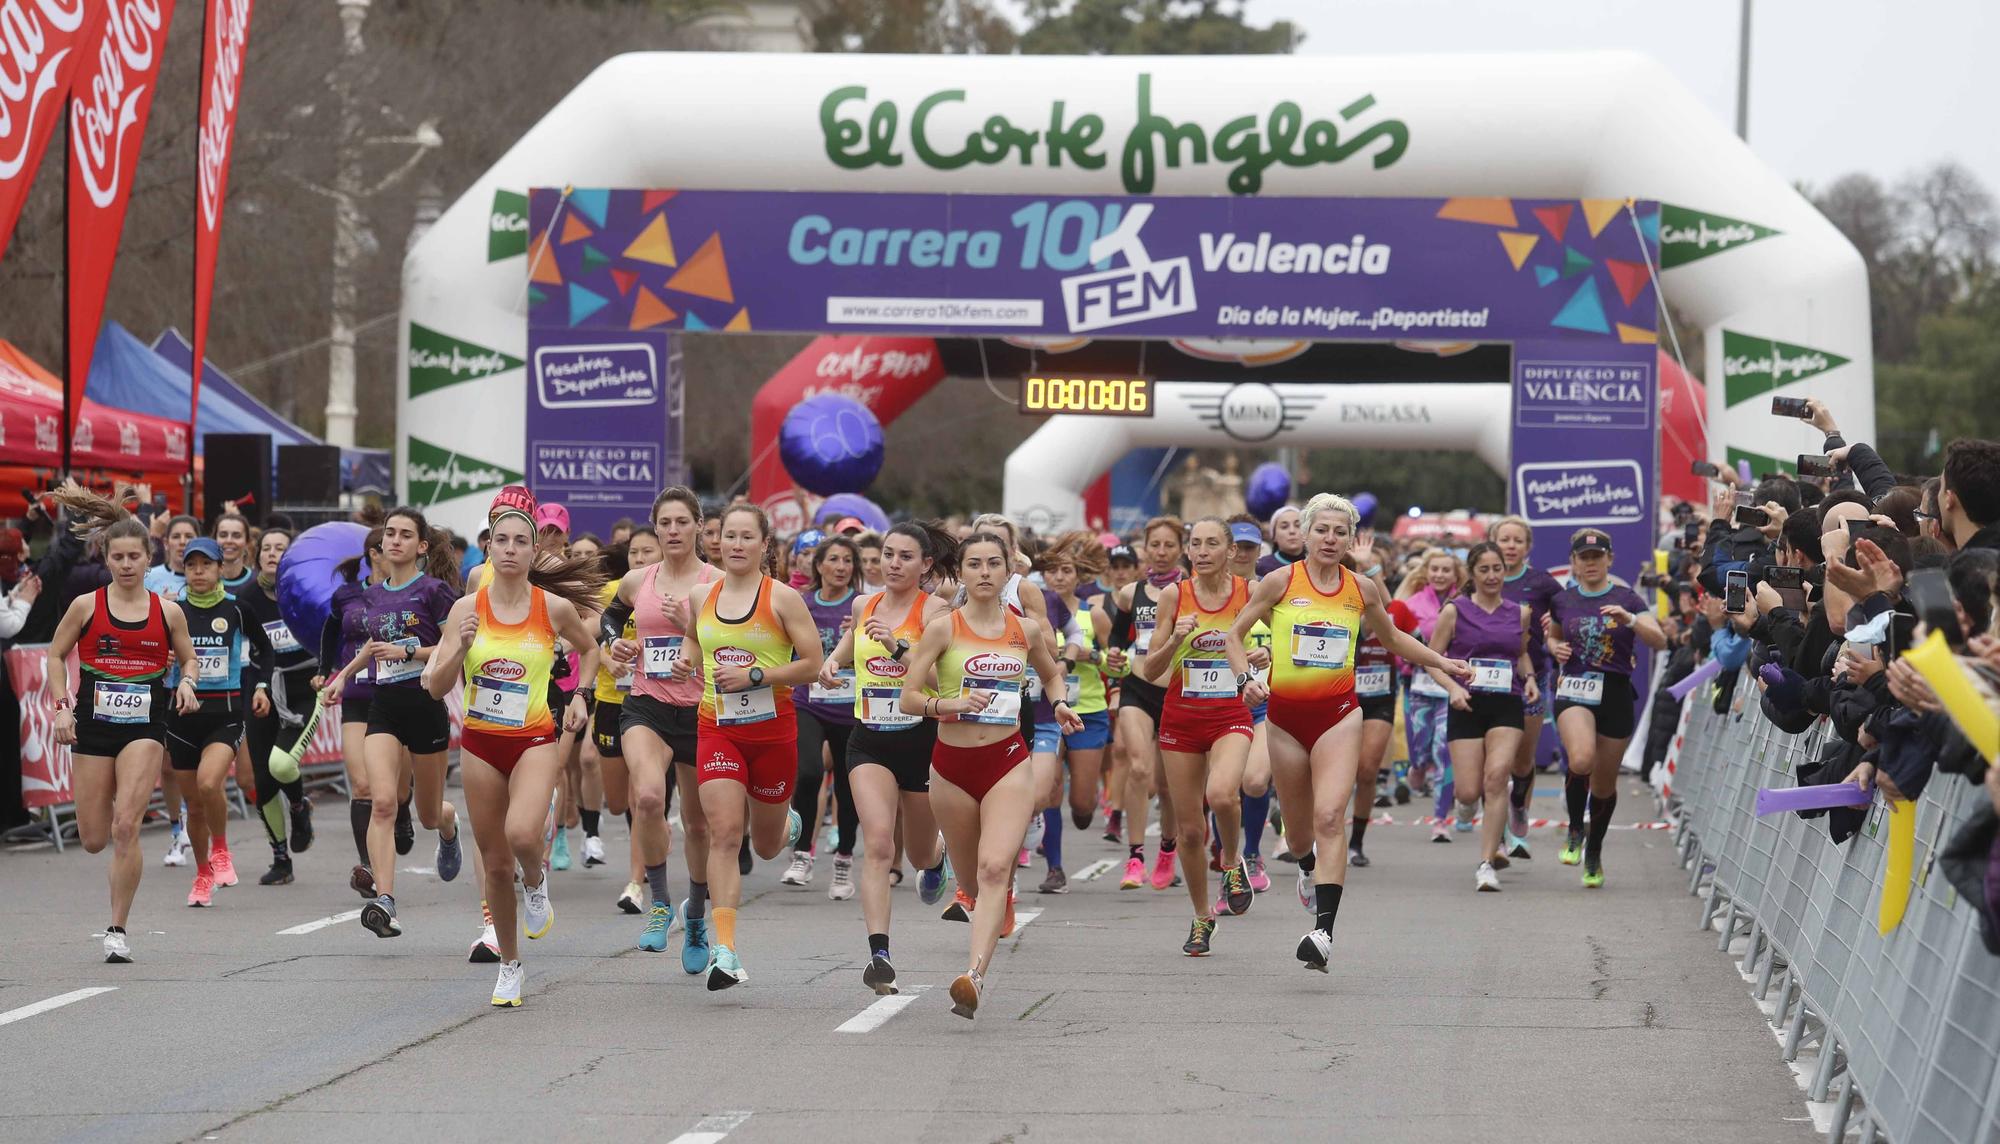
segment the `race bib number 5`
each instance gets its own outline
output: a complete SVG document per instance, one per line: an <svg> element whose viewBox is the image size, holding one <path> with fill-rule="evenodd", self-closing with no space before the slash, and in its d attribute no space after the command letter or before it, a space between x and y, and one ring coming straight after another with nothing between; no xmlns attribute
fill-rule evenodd
<svg viewBox="0 0 2000 1144"><path fill-rule="evenodd" d="M760 686L737 692L725 692L717 694L718 710L717 723L723 725L741 725L771 720L776 718L775 694L770 686Z"/></svg>

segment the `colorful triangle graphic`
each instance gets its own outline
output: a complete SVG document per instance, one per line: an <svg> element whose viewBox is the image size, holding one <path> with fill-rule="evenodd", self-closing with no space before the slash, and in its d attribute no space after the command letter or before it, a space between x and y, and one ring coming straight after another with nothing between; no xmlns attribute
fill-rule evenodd
<svg viewBox="0 0 2000 1144"><path fill-rule="evenodd" d="M1572 277L1580 273L1587 273L1593 264L1593 260L1571 247L1566 247L1562 272L1564 278Z"/></svg>
<svg viewBox="0 0 2000 1144"><path fill-rule="evenodd" d="M1485 198L1465 197L1448 199L1440 207L1436 217L1443 219L1487 224L1513 228L1518 226L1517 218L1510 198Z"/></svg>
<svg viewBox="0 0 2000 1144"><path fill-rule="evenodd" d="M610 259L591 245L585 245L582 250L581 269L586 273L592 272L609 264Z"/></svg>
<svg viewBox="0 0 2000 1144"><path fill-rule="evenodd" d="M621 296L630 294L637 281L638 275L636 271L613 268L610 273Z"/></svg>
<svg viewBox="0 0 2000 1144"><path fill-rule="evenodd" d="M1581 201L1590 235L1594 237L1600 234L1606 224L1622 210L1627 200L1622 199L1586 199Z"/></svg>
<svg viewBox="0 0 2000 1144"><path fill-rule="evenodd" d="M595 233L576 213L570 213L565 216L564 223L559 242L564 245L591 237Z"/></svg>
<svg viewBox="0 0 2000 1144"><path fill-rule="evenodd" d="M686 314L683 328L690 331L709 330L713 328L696 314L691 311Z"/></svg>
<svg viewBox="0 0 2000 1144"><path fill-rule="evenodd" d="M1533 208L1532 212L1536 218L1555 240L1559 242L1564 240L1566 229L1573 214L1573 206L1567 202L1553 206Z"/></svg>
<svg viewBox="0 0 2000 1144"><path fill-rule="evenodd" d="M557 264L554 254L545 238L539 236L534 239L529 251L530 267L530 281L546 285L561 285L563 281L560 268Z"/></svg>
<svg viewBox="0 0 2000 1144"><path fill-rule="evenodd" d="M1658 244L1660 235L1661 213L1657 210L1640 216L1639 222L1642 235L1649 243Z"/></svg>
<svg viewBox="0 0 2000 1144"><path fill-rule="evenodd" d="M1502 231L1497 234L1515 270L1520 270L1539 240L1539 236L1528 232Z"/></svg>
<svg viewBox="0 0 2000 1144"><path fill-rule="evenodd" d="M677 190L648 190L643 193L641 214L649 213L671 199L677 194Z"/></svg>
<svg viewBox="0 0 2000 1144"><path fill-rule="evenodd" d="M547 300L548 294L536 286L531 285L528 290L527 296L531 308L540 305Z"/></svg>
<svg viewBox="0 0 2000 1144"><path fill-rule="evenodd" d="M622 252L624 258L669 267L678 267L677 257L665 217L661 215L653 218L642 231Z"/></svg>
<svg viewBox="0 0 2000 1144"><path fill-rule="evenodd" d="M752 329L747 307L740 310L724 327L725 332L748 332Z"/></svg>
<svg viewBox="0 0 2000 1144"><path fill-rule="evenodd" d="M735 303L720 234L709 237L696 252L666 283L666 289L728 303Z"/></svg>
<svg viewBox="0 0 2000 1144"><path fill-rule="evenodd" d="M1657 344L1657 332L1629 325L1625 323L1615 323L1617 333L1620 341L1627 344Z"/></svg>
<svg viewBox="0 0 2000 1144"><path fill-rule="evenodd" d="M600 229L605 225L606 212L608 205L609 190L602 188L572 190L569 201L572 206L586 216Z"/></svg>
<svg viewBox="0 0 2000 1144"><path fill-rule="evenodd" d="M1586 279L1550 323L1554 326L1594 333L1607 334L1611 332L1594 279Z"/></svg>
<svg viewBox="0 0 2000 1144"><path fill-rule="evenodd" d="M1650 278L1648 267L1644 264L1618 259L1606 259L1606 268L1625 305L1629 307L1645 288Z"/></svg>
<svg viewBox="0 0 2000 1144"><path fill-rule="evenodd" d="M572 282L569 287L569 325L576 326L605 306L608 301L604 296Z"/></svg>
<svg viewBox="0 0 2000 1144"><path fill-rule="evenodd" d="M637 291L628 328L635 330L645 329L671 322L680 315L644 286L640 286Z"/></svg>
<svg viewBox="0 0 2000 1144"><path fill-rule="evenodd" d="M1536 265L1534 269L1538 284L1544 287L1558 280L1560 274L1556 267L1544 265Z"/></svg>

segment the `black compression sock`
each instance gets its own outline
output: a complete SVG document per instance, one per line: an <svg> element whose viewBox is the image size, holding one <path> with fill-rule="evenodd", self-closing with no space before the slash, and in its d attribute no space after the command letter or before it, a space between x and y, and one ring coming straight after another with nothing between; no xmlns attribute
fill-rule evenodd
<svg viewBox="0 0 2000 1144"><path fill-rule="evenodd" d="M600 816L600 811L593 809L579 809L579 815L583 830L587 837L597 837L599 832Z"/></svg>
<svg viewBox="0 0 2000 1144"><path fill-rule="evenodd" d="M1350 848L1356 850L1362 849L1365 835L1370 820L1366 817L1356 816L1351 819L1349 843Z"/></svg>
<svg viewBox="0 0 2000 1144"><path fill-rule="evenodd" d="M405 798L398 804L397 821L399 827L408 827L412 820L412 803L410 798Z"/></svg>
<svg viewBox="0 0 2000 1144"><path fill-rule="evenodd" d="M367 832L372 813L372 799L355 799L350 801L350 823L360 863L365 866L370 860L367 845Z"/></svg>
<svg viewBox="0 0 2000 1144"><path fill-rule="evenodd" d="M1133 845L1129 847L1129 858L1144 860L1144 845L1143 843Z"/></svg>
<svg viewBox="0 0 2000 1144"><path fill-rule="evenodd" d="M1300 869L1307 873L1312 873L1316 867L1316 854L1309 851L1306 855L1299 856L1298 863Z"/></svg>
<svg viewBox="0 0 2000 1144"><path fill-rule="evenodd" d="M282 840L271 843L274 863L289 863L290 857L287 842Z"/></svg>
<svg viewBox="0 0 2000 1144"><path fill-rule="evenodd" d="M1316 928L1324 932L1331 933L1337 914L1344 886L1337 884L1320 884L1315 886Z"/></svg>
<svg viewBox="0 0 2000 1144"><path fill-rule="evenodd" d="M1510 797L1511 805L1517 809L1524 809L1533 790L1534 776L1531 772L1527 775L1515 775L1511 777Z"/></svg>
<svg viewBox="0 0 2000 1144"><path fill-rule="evenodd" d="M1177 846L1177 839L1167 838L1162 840L1159 847L1161 853L1172 853L1176 852Z"/></svg>
<svg viewBox="0 0 2000 1144"><path fill-rule="evenodd" d="M1565 792L1569 817L1569 831L1573 834L1583 833L1584 825L1583 821L1587 802L1589 798L1589 777L1570 774L1566 779Z"/></svg>
<svg viewBox="0 0 2000 1144"><path fill-rule="evenodd" d="M664 904L671 903L671 897L666 870L666 864L663 862L656 865L648 865L643 868L654 902Z"/></svg>
<svg viewBox="0 0 2000 1144"><path fill-rule="evenodd" d="M871 956L878 956L886 958L889 956L889 936L885 933L871 933L868 937Z"/></svg>
<svg viewBox="0 0 2000 1144"><path fill-rule="evenodd" d="M1616 794L1605 797L1592 795L1589 800L1590 819L1585 850L1586 856L1595 859L1600 855L1603 842L1617 804Z"/></svg>
<svg viewBox="0 0 2000 1144"><path fill-rule="evenodd" d="M704 916L706 909L708 887L706 883L691 881L686 917L691 918L699 918Z"/></svg>

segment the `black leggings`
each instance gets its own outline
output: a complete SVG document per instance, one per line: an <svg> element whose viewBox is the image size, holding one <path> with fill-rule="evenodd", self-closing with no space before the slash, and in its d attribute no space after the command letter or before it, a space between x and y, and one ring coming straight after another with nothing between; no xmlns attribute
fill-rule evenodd
<svg viewBox="0 0 2000 1144"><path fill-rule="evenodd" d="M289 838L285 810L275 804L280 792L286 795L290 806L298 806L305 797L302 778L281 784L270 775L269 762L274 748L293 749L304 729L303 723L293 727L282 727L274 701L272 712L263 718L245 714L245 736L253 774L257 807L269 840L274 847L285 844ZM296 712L310 713L314 694L302 676L294 687L287 688L287 705Z"/></svg>
<svg viewBox="0 0 2000 1144"><path fill-rule="evenodd" d="M851 857L858 835L858 814L855 809L848 779L847 746L852 725L825 723L802 704L795 708L797 718L798 766L792 806L804 823L798 848L811 851L818 826L817 800L826 771L823 747L830 747L833 761L835 816L837 827L836 853Z"/></svg>

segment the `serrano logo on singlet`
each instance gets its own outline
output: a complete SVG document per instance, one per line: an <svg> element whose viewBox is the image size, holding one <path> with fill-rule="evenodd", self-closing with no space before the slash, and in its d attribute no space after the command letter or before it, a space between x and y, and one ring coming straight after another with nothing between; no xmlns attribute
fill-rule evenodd
<svg viewBox="0 0 2000 1144"><path fill-rule="evenodd" d="M1193 649L1198 651L1213 652L1225 650L1226 644L1226 635L1221 629L1209 629L1202 632L1195 637L1192 645Z"/></svg>
<svg viewBox="0 0 2000 1144"><path fill-rule="evenodd" d="M516 681L525 677L526 669L524 665L511 659L494 659L486 661L481 673L490 678L500 681Z"/></svg>
<svg viewBox="0 0 2000 1144"><path fill-rule="evenodd" d="M982 677L1001 677L1020 674L1025 669L1023 661L1014 657L993 653L980 653L967 659L964 666L965 674Z"/></svg>
<svg viewBox="0 0 2000 1144"><path fill-rule="evenodd" d="M719 666L748 667L756 664L756 656L750 651L735 647L721 647L715 653L715 660Z"/></svg>
<svg viewBox="0 0 2000 1144"><path fill-rule="evenodd" d="M866 665L869 672L875 676L889 678L900 678L906 674L907 670L905 665L887 656L877 656L869 658Z"/></svg>
<svg viewBox="0 0 2000 1144"><path fill-rule="evenodd" d="M1310 606L1310 601L1305 598L1294 598L1290 600L1290 606L1302 608Z"/></svg>

